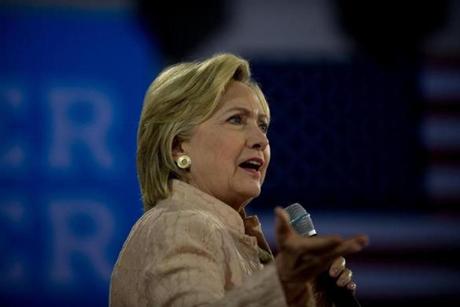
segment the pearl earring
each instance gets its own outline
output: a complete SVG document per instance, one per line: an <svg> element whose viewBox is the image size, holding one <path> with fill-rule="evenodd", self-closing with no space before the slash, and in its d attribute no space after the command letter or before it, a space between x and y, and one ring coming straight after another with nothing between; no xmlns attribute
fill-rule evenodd
<svg viewBox="0 0 460 307"><path fill-rule="evenodd" d="M182 169L186 169L190 167L191 165L191 158L187 155L183 154L178 157L176 161L177 166Z"/></svg>

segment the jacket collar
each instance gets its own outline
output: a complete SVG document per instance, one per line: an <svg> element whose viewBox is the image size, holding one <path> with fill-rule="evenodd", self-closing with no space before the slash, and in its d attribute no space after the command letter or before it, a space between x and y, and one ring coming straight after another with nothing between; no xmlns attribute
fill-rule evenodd
<svg viewBox="0 0 460 307"><path fill-rule="evenodd" d="M224 224L231 229L239 233L244 234L245 232L245 226L242 218L246 215L241 215L234 209L218 199L204 192L185 182L173 178L172 183L172 192L171 200L188 210L198 209L206 211L215 216Z"/></svg>
<svg viewBox="0 0 460 307"><path fill-rule="evenodd" d="M261 224L256 216L247 216L244 207L239 213L233 208L216 198L208 194L185 182L173 178L172 183L172 194L169 199L176 205L185 210L195 210L206 211L211 215L217 217L220 222L230 229L242 235L241 239L245 238L249 239L249 245L258 246L259 254L262 263L266 263L273 260L273 256L270 247L265 238L262 231ZM163 203L167 206L168 198L159 203Z"/></svg>

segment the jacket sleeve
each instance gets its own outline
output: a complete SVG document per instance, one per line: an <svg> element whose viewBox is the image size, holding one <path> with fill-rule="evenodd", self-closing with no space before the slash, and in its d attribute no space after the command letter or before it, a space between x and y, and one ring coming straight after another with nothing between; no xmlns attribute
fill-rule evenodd
<svg viewBox="0 0 460 307"><path fill-rule="evenodd" d="M227 257L224 247L224 237L222 228L218 227L211 221L199 213L181 213L181 216L165 216L157 220L150 231L143 232L150 237L141 238L147 245L145 259L148 259L142 273L146 306L153 306L286 306L283 292L274 264L268 265L263 269L244 280L243 284L229 288L227 279L230 272L225 272Z"/></svg>

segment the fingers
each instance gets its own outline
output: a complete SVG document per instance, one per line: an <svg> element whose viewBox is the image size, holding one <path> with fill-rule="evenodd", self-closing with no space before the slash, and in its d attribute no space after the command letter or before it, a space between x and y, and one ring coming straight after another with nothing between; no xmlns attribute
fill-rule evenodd
<svg viewBox="0 0 460 307"><path fill-rule="evenodd" d="M276 219L275 223L276 239L277 243L280 248L281 249L285 242L294 232L290 225L289 216L287 212L283 209L279 207L278 207L276 208L275 209Z"/></svg>
<svg viewBox="0 0 460 307"><path fill-rule="evenodd" d="M338 277L342 272L345 268L346 261L344 257L341 256L341 257L336 258L335 260L330 267L329 271L329 275L334 278Z"/></svg>
<svg viewBox="0 0 460 307"><path fill-rule="evenodd" d="M357 286L355 282L351 281L352 282L348 283L346 287L354 293L356 290Z"/></svg>
<svg viewBox="0 0 460 307"><path fill-rule="evenodd" d="M301 253L303 254L301 258L305 261L316 261L316 268L322 268L321 271L325 270L329 270L329 274L335 278L338 278L345 271L345 258L342 257L359 251L368 243L367 238L363 238L362 236L358 236L345 240L333 236L331 237L322 237L308 238L308 242L303 242L302 250ZM345 286L351 279L343 285ZM343 278L347 278L345 274ZM351 284L350 287L354 288Z"/></svg>
<svg viewBox="0 0 460 307"><path fill-rule="evenodd" d="M363 247L367 246L369 243L369 239L367 235L358 235L354 237L355 242Z"/></svg>
<svg viewBox="0 0 460 307"><path fill-rule="evenodd" d="M345 286L352 281L352 272L350 269L346 268L341 272L341 273L338 279L337 279L336 283L339 287L343 287Z"/></svg>
<svg viewBox="0 0 460 307"><path fill-rule="evenodd" d="M352 277L353 275L351 270L345 267L346 261L344 257L339 257L334 260L329 270L329 275L334 278L337 278L336 282L337 286L342 287L346 287L348 290L355 291L357 286L355 282L353 282Z"/></svg>
<svg viewBox="0 0 460 307"><path fill-rule="evenodd" d="M364 235L358 235L348 239L344 239L339 236L326 236L304 237L296 233L290 224L289 217L286 211L279 207L275 209L276 220L275 223L275 231L276 239L279 249L276 259L277 267L281 281L286 282L305 282L311 280L326 270L329 270L329 275L333 276L337 283L341 286L354 291L356 285L352 280L352 272L345 267L345 259L343 256L360 251L368 244L368 237Z"/></svg>
<svg viewBox="0 0 460 307"><path fill-rule="evenodd" d="M338 236L327 236L305 237L301 237L299 236L297 240L292 240L291 244L292 248L297 250L301 253L306 253L313 255L324 257L324 260L328 260L331 264L338 257L343 256L360 251L368 243L360 236L354 237L346 240L341 238Z"/></svg>
<svg viewBox="0 0 460 307"><path fill-rule="evenodd" d="M340 256L344 256L361 251L368 243L368 237L363 235L359 235L352 238L343 241L342 243L329 253L328 258L332 259L331 260L336 258Z"/></svg>

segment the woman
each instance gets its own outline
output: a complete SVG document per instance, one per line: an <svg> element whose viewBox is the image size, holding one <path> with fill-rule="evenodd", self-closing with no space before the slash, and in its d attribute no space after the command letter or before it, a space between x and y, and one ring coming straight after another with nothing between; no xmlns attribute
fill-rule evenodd
<svg viewBox="0 0 460 307"><path fill-rule="evenodd" d="M123 247L112 274L110 300L110 306L194 306L199 305L226 306L260 305L273 306L306 306L327 305L327 301L321 298L321 289L315 288L315 279L320 272L329 270L339 286L346 287L353 291L356 285L351 281L351 271L345 267L344 255L362 250L367 238L359 236L346 240L336 237L305 238L298 235L290 227L287 213L278 207L276 211L276 233L279 253L274 260L256 217L246 217L244 207L255 197L259 196L270 159L270 150L267 134L270 118L269 107L260 89L250 78L249 66L245 60L229 54L221 54L202 62L185 63L170 67L161 73L147 90L138 131L137 166L145 213L134 226Z"/></svg>

